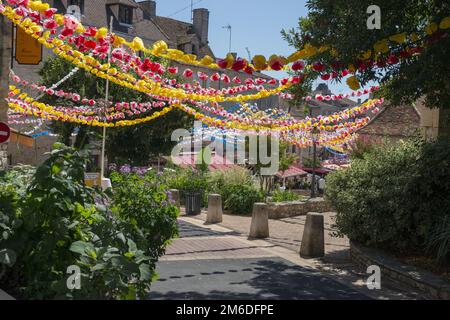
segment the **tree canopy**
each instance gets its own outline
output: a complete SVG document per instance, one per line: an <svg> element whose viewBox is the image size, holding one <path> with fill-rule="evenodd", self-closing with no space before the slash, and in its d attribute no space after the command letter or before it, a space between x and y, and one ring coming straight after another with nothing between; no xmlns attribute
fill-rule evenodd
<svg viewBox="0 0 450 320"><path fill-rule="evenodd" d="M282 34L289 44L297 48L301 48L307 43L318 46L325 45L332 46L336 54L332 54L331 49L313 58L308 62L319 61L329 66L335 65L348 66L358 60L362 53L372 49L374 44L378 41L399 33L415 34L425 37L425 45L422 54L403 60L398 64L387 66L383 69L361 68L357 74L358 80L364 85L372 81L380 82L385 89L384 94L392 104L413 103L419 98L424 97L426 106L432 108L445 108L450 109L450 65L448 61L450 45L450 38L447 33L440 30L430 35L424 32L425 27L432 22L438 23L450 13L450 2L441 0L424 1L420 0L407 0L403 1L391 0L310 0L306 2L309 10L308 17L300 18L298 26L289 30L283 30ZM371 5L378 5L381 10L381 29L369 30L367 26L367 21L370 16L366 10ZM412 43L409 38L403 45L403 49ZM342 77L338 77L335 81L342 81ZM380 55L380 60L388 57Z"/></svg>
<svg viewBox="0 0 450 320"><path fill-rule="evenodd" d="M107 130L106 153L110 163L139 165L147 165L151 157L167 153L176 143L171 141L171 134L174 129L192 127L193 118L179 110L173 110L159 120L130 127L111 128ZM73 76L66 81L58 88L66 91L79 93L82 97L88 97L89 99L104 100L105 96L106 80L97 77L83 70L78 70ZM72 145L71 138L73 133L77 132L74 146L82 149L89 142L89 138L101 138L101 132L100 128L92 128L87 126L55 122L50 125L55 132L60 135L60 140L67 145ZM51 57L45 63L40 73L43 85L50 86L56 83L66 76L74 67L71 63L57 57ZM110 102L148 102L153 100L146 95L110 82ZM70 107L76 104L70 100L46 95L42 101L56 105Z"/></svg>

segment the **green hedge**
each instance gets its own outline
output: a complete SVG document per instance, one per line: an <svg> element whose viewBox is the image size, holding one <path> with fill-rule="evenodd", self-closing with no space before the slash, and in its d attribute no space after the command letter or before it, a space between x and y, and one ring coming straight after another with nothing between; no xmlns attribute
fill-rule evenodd
<svg viewBox="0 0 450 320"><path fill-rule="evenodd" d="M400 253L432 254L441 263L448 261L450 249L450 141L440 141L436 143L425 143L419 140L414 140L392 145L386 144L375 148L360 158L353 161L351 168L331 173L327 179L327 196L338 211L336 223L340 235L346 235L351 239L369 245L383 248Z"/></svg>

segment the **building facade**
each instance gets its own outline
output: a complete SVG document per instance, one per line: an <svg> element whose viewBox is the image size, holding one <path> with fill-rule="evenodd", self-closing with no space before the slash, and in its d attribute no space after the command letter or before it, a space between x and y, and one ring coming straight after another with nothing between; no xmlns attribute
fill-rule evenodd
<svg viewBox="0 0 450 320"><path fill-rule="evenodd" d="M178 49L190 54L194 54L201 58L207 55L211 57L216 58L209 44L209 11L203 8L193 9L193 19L192 23L185 22L157 15L157 1L114 0L48 0L47 2L53 7L57 8L59 13L69 13L80 19L84 26L103 27L109 26L112 22L113 32L131 41L135 37L140 37L149 48L155 41L164 40L170 48ZM19 163L39 165L45 157L36 156L37 151L42 154L51 150L51 139L41 139L33 147L20 145L19 139L9 147L9 163L13 165ZM44 47L40 63L36 65L29 65L19 64L13 53L12 70L23 79L39 82L40 78L38 73L43 67L45 61L54 54ZM201 66L194 66L176 62L170 64L182 70L189 68L194 72L194 76L188 80L192 82L198 80L198 71L211 75L221 71ZM268 80L273 78L260 73L250 75L244 72L236 72L228 69L225 73L231 78L238 77L243 81L249 78L263 78ZM277 107L280 102L279 96L273 96L254 102L262 109ZM221 81L200 81L204 87L209 87L217 89L235 85ZM19 132L30 131L30 128L14 127ZM224 107L236 105L234 103L225 103ZM9 74L9 65L7 64L5 73ZM2 109L6 115L7 106ZM18 31L13 31L15 36ZM8 43L12 43L10 37Z"/></svg>
<svg viewBox="0 0 450 320"><path fill-rule="evenodd" d="M358 135L365 141L369 141L373 143L379 143L384 141L395 142L411 138L418 135L422 135L427 140L435 140L438 134L439 124L439 110L426 108L421 100L412 105L390 106L387 102L385 107L376 115L371 120L367 126L358 131Z"/></svg>

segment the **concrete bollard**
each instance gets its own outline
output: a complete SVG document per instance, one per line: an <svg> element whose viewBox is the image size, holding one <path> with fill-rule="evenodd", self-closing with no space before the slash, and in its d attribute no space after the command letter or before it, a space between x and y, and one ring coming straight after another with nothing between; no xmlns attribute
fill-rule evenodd
<svg viewBox="0 0 450 320"><path fill-rule="evenodd" d="M307 213L306 219L300 251L300 256L307 258L314 258L323 257L325 253L324 234L324 218L322 214L316 213Z"/></svg>
<svg viewBox="0 0 450 320"><path fill-rule="evenodd" d="M208 209L206 223L209 224L213 224L220 223L223 221L222 200L221 195L215 194L211 194L209 195L208 196Z"/></svg>
<svg viewBox="0 0 450 320"><path fill-rule="evenodd" d="M175 189L170 189L172 190L169 190L171 201L178 207L180 207L180 194L179 190Z"/></svg>
<svg viewBox="0 0 450 320"><path fill-rule="evenodd" d="M267 204L263 203L255 203L253 207L252 219L251 224L249 238L269 238L269 219L268 215Z"/></svg>

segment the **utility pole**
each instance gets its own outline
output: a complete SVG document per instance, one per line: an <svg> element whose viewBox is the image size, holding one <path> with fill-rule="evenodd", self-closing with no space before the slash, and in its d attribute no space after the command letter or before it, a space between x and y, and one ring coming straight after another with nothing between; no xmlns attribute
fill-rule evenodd
<svg viewBox="0 0 450 320"><path fill-rule="evenodd" d="M103 181L105 178L104 173L105 175L105 160L106 138L106 126L104 126L103 129L102 139L101 160L101 170L100 177L101 185L103 188ZM105 119L104 121L106 125L106 113L109 106L109 88L110 82L109 84L109 79L106 79L105 101L104 114ZM108 57L108 64L110 64L111 58L111 52L112 48L111 46L111 42L109 42ZM113 30L113 17L111 17L109 29L109 33L112 34Z"/></svg>
<svg viewBox="0 0 450 320"><path fill-rule="evenodd" d="M227 29L229 32L229 53L231 53L232 45L232 27L229 23L227 26L223 26L222 28Z"/></svg>
<svg viewBox="0 0 450 320"><path fill-rule="evenodd" d="M193 24L194 18L194 14L193 10L194 4L194 0L191 0L191 21Z"/></svg>
<svg viewBox="0 0 450 320"><path fill-rule="evenodd" d="M247 61L251 62L252 61L251 54L251 53L248 47L244 48L246 49L248 56L248 57L249 60Z"/></svg>
<svg viewBox="0 0 450 320"><path fill-rule="evenodd" d="M9 81L9 69L11 64L12 48L12 24L2 15L0 15L0 122L4 122L7 123L8 118L7 113L8 109L8 105L5 99L8 97ZM7 163L8 155L8 143L0 144L0 166L5 167Z"/></svg>
<svg viewBox="0 0 450 320"><path fill-rule="evenodd" d="M12 26L4 16L0 15L0 76L1 87L0 88L0 121L7 122L7 115L8 105L4 99L8 97L9 77L9 71L11 63L12 43Z"/></svg>

